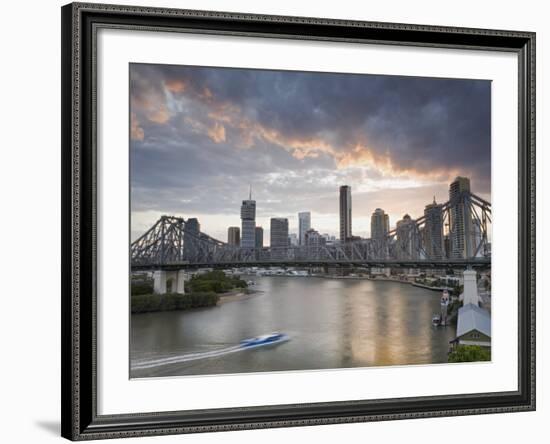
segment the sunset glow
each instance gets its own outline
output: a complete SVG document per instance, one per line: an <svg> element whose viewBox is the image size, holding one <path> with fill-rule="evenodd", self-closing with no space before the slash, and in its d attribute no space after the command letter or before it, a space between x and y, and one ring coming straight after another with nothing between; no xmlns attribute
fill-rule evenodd
<svg viewBox="0 0 550 444"><path fill-rule="evenodd" d="M458 175L470 177L473 192L490 201L491 142L490 137L490 101L491 85L490 81L297 72L136 64L130 66L130 138L132 239L143 232L162 214L197 217L204 232L225 241L228 226L240 226L239 208L251 185L257 205L257 225L263 225L267 237L270 217L289 217L290 232L296 232L298 211L311 211L311 224L321 233L337 234L338 228L338 186L345 184L352 186L354 235L369 236L370 216L375 208L382 208L389 214L391 226L406 213L418 218L434 197L439 203L448 200L448 184Z"/></svg>

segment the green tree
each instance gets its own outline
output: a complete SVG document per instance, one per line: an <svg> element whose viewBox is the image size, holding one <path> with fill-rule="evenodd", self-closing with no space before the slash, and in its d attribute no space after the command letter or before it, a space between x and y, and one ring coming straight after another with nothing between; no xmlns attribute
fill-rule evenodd
<svg viewBox="0 0 550 444"><path fill-rule="evenodd" d="M208 292L223 293L231 290L235 288L246 288L247 286L246 281L234 276L226 276L224 272L219 270L215 270L207 273L194 275L186 284L186 289L192 292Z"/></svg>
<svg viewBox="0 0 550 444"><path fill-rule="evenodd" d="M215 306L219 300L219 296L215 293L211 292L196 293L180 294L171 293L160 295L155 294L137 295L133 295L131 299L131 313L144 313L161 311L186 310L195 308Z"/></svg>
<svg viewBox="0 0 550 444"><path fill-rule="evenodd" d="M474 345L459 345L448 355L448 362L454 363L457 362L468 362L491 361L491 353L489 349L480 346Z"/></svg>
<svg viewBox="0 0 550 444"><path fill-rule="evenodd" d="M153 293L153 281L137 280L136 281L132 280L131 285L131 294L134 295L140 295Z"/></svg>

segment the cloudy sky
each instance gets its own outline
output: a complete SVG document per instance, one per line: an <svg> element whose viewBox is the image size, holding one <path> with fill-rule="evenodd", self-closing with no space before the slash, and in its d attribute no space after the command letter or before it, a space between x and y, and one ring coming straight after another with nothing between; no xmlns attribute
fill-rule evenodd
<svg viewBox="0 0 550 444"><path fill-rule="evenodd" d="M297 232L297 212L312 211L312 227L323 233L338 234L338 187L344 184L352 186L353 235L370 236L370 214L379 207L390 213L390 227L407 212L414 218L422 215L424 207L434 199L444 203L448 198L448 184L458 175L470 177L473 192L490 201L490 170L491 158L490 121L491 81L237 69L160 65L130 64L130 143L132 239L144 232L163 214L200 218L201 230L226 242L228 226L240 226L240 204L248 195L250 185L257 204L257 224L264 227L266 245L269 240L269 218L289 217L290 232Z"/></svg>

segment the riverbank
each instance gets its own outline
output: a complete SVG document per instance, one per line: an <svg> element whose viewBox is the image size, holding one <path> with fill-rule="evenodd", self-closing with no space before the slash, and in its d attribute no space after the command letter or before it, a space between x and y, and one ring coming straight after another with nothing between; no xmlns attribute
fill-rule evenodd
<svg viewBox="0 0 550 444"><path fill-rule="evenodd" d="M217 305L220 298L219 295L213 292L198 292L185 294L169 293L160 295L154 294L131 295L131 313L135 314L168 311L177 311L214 306Z"/></svg>
<svg viewBox="0 0 550 444"><path fill-rule="evenodd" d="M392 278L379 277L359 276L349 276L351 275L345 276L338 275L320 274L311 274L313 275L302 276L284 275L280 275L283 277L310 277L331 279L350 280L356 280L379 281L383 281L394 282L398 283L411 284L411 282L403 280L400 280Z"/></svg>
<svg viewBox="0 0 550 444"><path fill-rule="evenodd" d="M254 290L247 289L245 290L235 290L221 294L219 295L219 299L216 305L221 305L230 302L234 302L242 300L246 300L256 296L261 292Z"/></svg>
<svg viewBox="0 0 550 444"><path fill-rule="evenodd" d="M313 275L301 276L295 276L298 277L307 277L318 278L333 279L354 280L364 280L368 279L368 278L360 276L341 276L337 275L319 274L311 274ZM284 277L295 277L293 276L281 276Z"/></svg>
<svg viewBox="0 0 550 444"><path fill-rule="evenodd" d="M235 276L227 276L224 272L218 270L194 275L185 284L185 293L173 293L173 282L170 282L168 293L158 294L153 293L153 280L132 282L131 293L131 313L134 314L167 311L178 311L217 306L221 303L244 299L250 295L247 282Z"/></svg>
<svg viewBox="0 0 550 444"><path fill-rule="evenodd" d="M131 310L132 314L148 313L166 311L179 311L218 306L226 303L249 299L257 295L259 291L244 289L235 289L230 291L219 293L210 292L200 293L172 294L156 295L158 294L136 295L132 296L131 305Z"/></svg>
<svg viewBox="0 0 550 444"><path fill-rule="evenodd" d="M422 288L429 290L442 292L442 291L446 290L450 292L453 291L453 288L449 287L434 287L414 282L413 281L412 285L417 287Z"/></svg>
<svg viewBox="0 0 550 444"><path fill-rule="evenodd" d="M425 289L433 291L441 292L445 290L452 292L454 289L450 287L435 287L420 283L412 281L398 279L394 278L382 277L373 277L351 276L319 276L317 277L324 277L340 279L359 279L372 281L377 282L389 282L403 284L411 285L416 287Z"/></svg>
<svg viewBox="0 0 550 444"><path fill-rule="evenodd" d="M403 284L409 285L433 291L441 292L445 290L449 291L453 291L453 288L449 287L435 287L415 282L393 278L383 277L354 276L347 276L325 275L311 275L308 277L327 278L332 279L355 280L366 280L376 282L387 282Z"/></svg>
<svg viewBox="0 0 550 444"><path fill-rule="evenodd" d="M414 283L406 280L402 280L393 278L383 277L377 277L373 278L371 277L366 278L371 281L391 282L395 283L406 284L410 285Z"/></svg>

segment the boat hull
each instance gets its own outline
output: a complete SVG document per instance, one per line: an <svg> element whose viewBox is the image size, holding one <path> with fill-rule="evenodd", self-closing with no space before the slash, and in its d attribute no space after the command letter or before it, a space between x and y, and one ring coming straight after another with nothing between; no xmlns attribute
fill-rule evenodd
<svg viewBox="0 0 550 444"><path fill-rule="evenodd" d="M240 347L244 349L259 348L282 343L287 341L290 339L288 335L284 334L279 334L276 338L258 339L254 339L241 342Z"/></svg>

